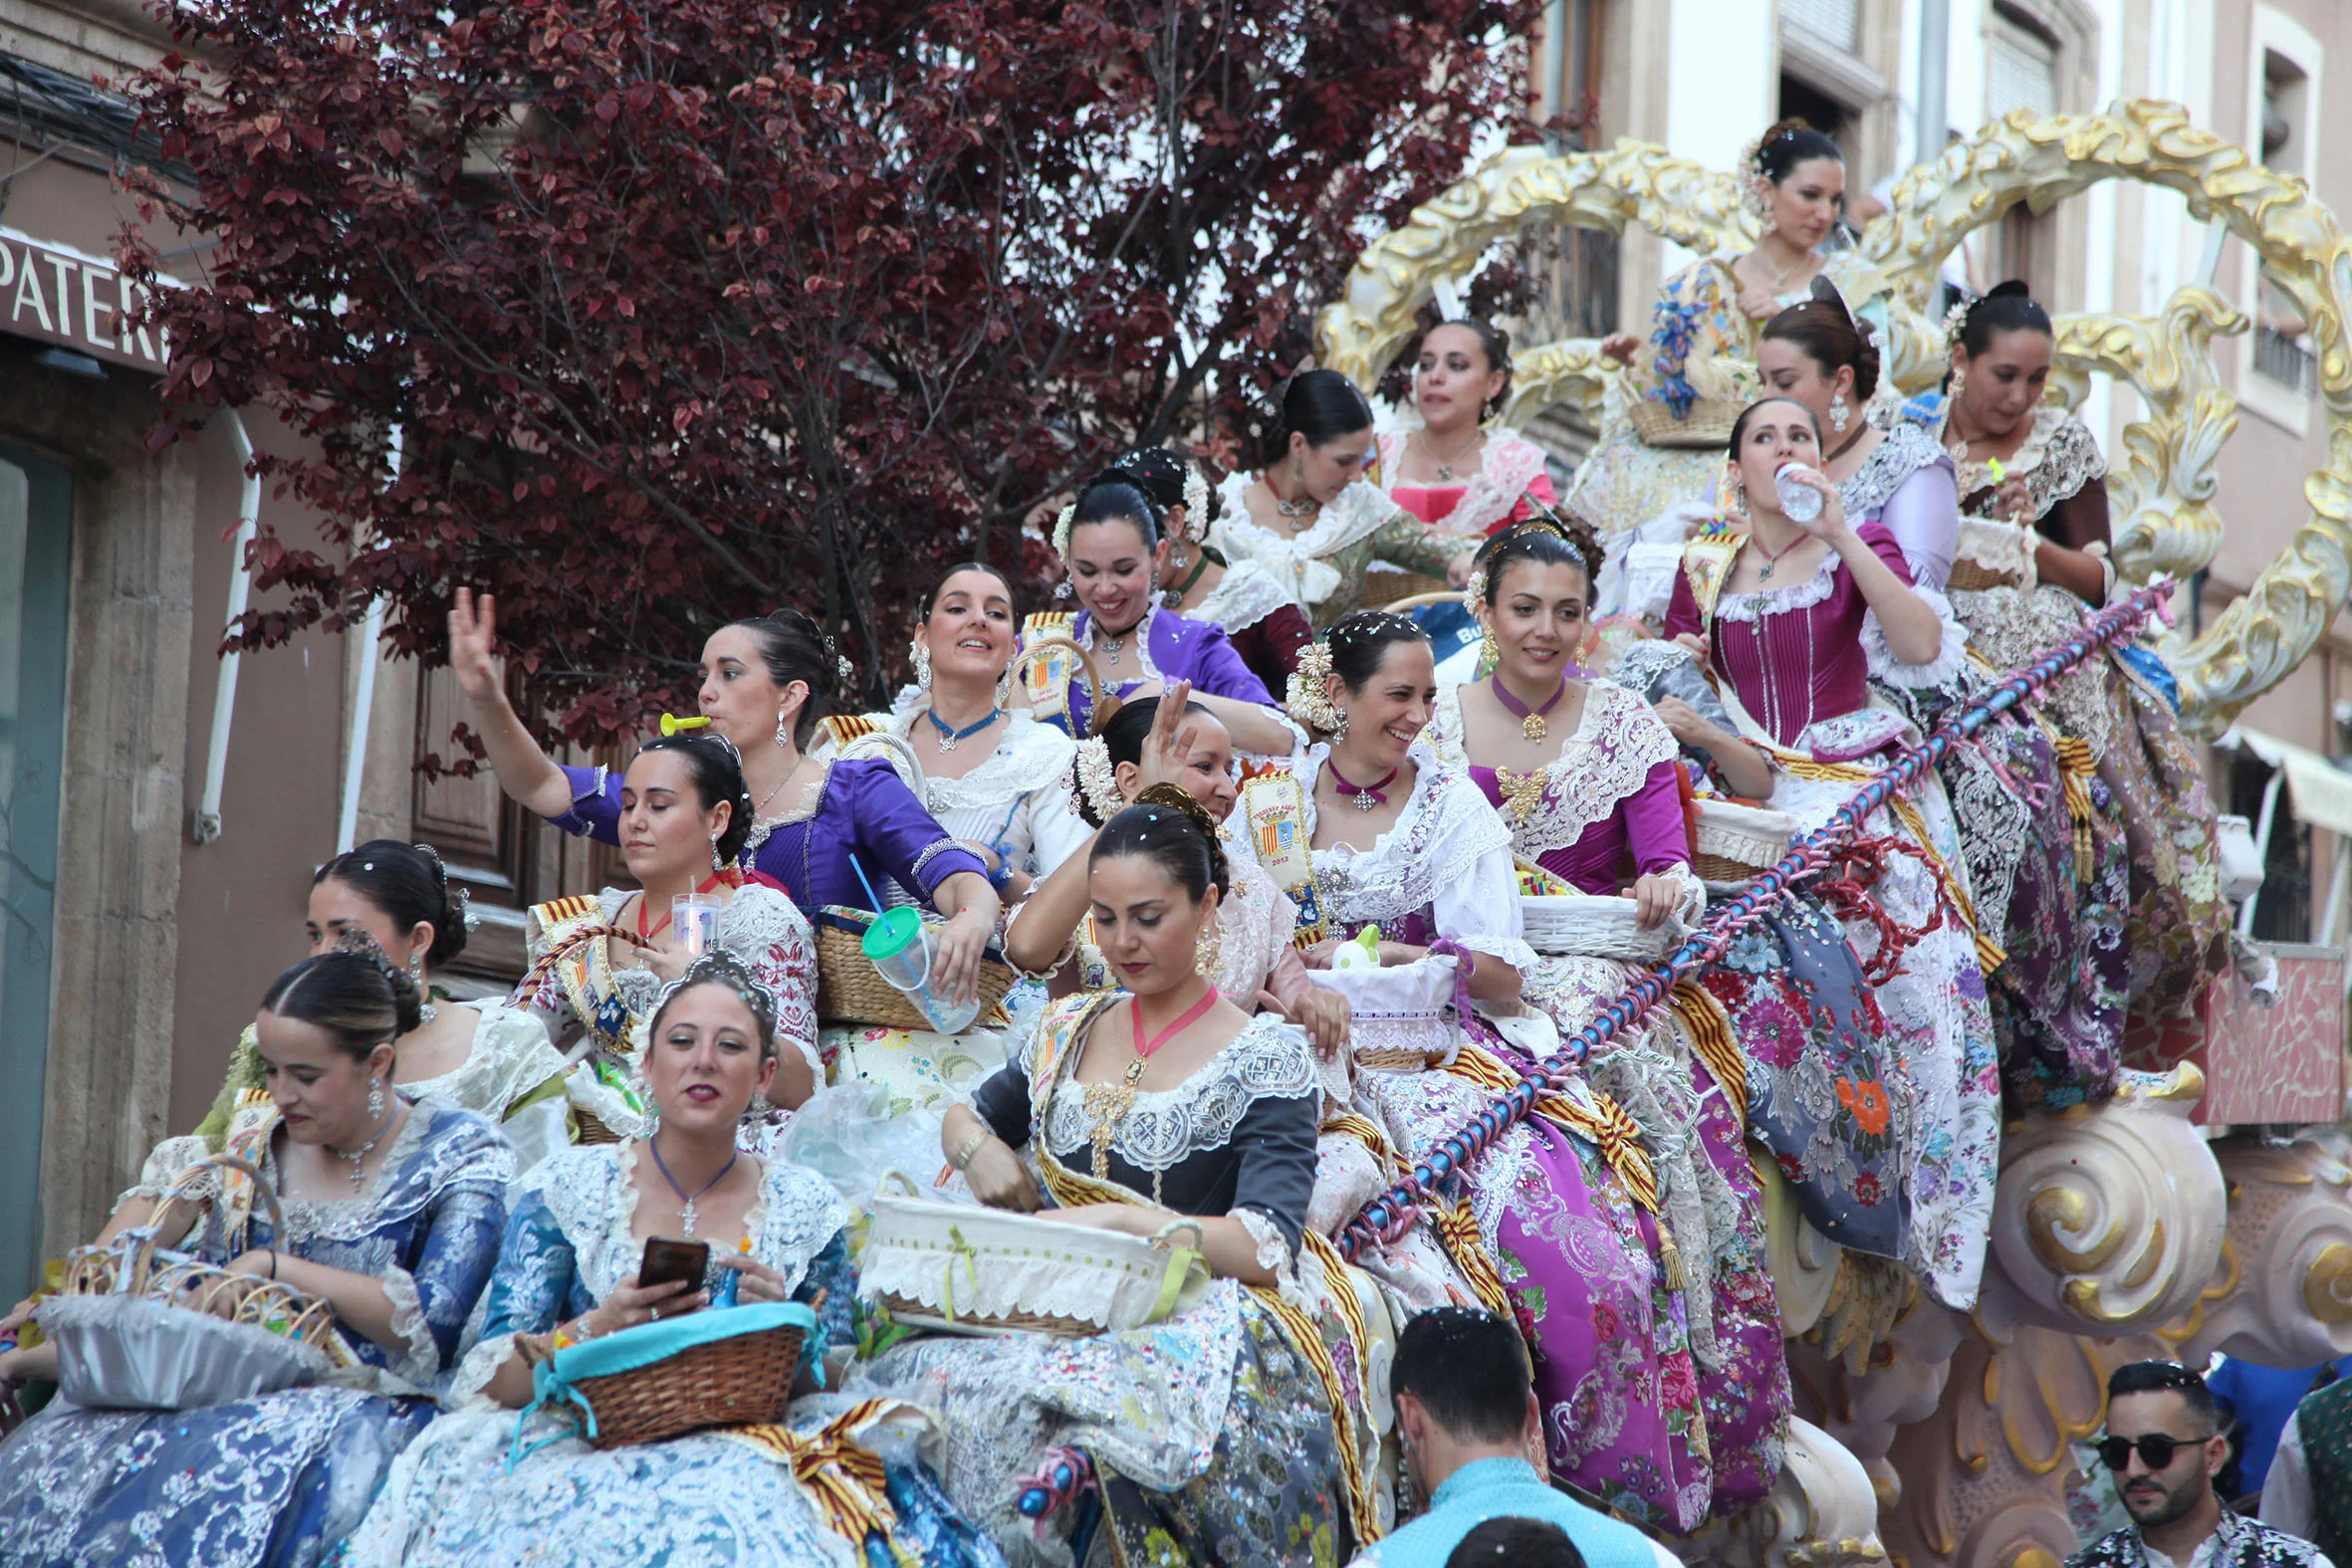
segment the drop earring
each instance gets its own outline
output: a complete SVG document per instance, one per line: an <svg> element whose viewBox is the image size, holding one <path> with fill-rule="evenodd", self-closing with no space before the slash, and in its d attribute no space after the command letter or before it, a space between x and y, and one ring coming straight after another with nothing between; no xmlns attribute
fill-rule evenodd
<svg viewBox="0 0 2352 1568"><path fill-rule="evenodd" d="M710 836L712 868L714 874L721 872L724 868L724 863L720 855L719 844L720 834L715 831Z"/></svg>
<svg viewBox="0 0 2352 1568"><path fill-rule="evenodd" d="M928 691L932 684L931 660L926 644L918 639L909 643L916 676L916 684L919 689Z"/></svg>
<svg viewBox="0 0 2352 1568"><path fill-rule="evenodd" d="M1744 517L1749 516L1749 502L1744 480L1736 478L1731 482L1731 500L1732 510L1738 515Z"/></svg>
<svg viewBox="0 0 2352 1568"><path fill-rule="evenodd" d="M1058 583L1053 591L1053 597L1058 600L1066 601L1073 597L1073 590L1070 582L1066 577Z"/></svg>
<svg viewBox="0 0 2352 1568"><path fill-rule="evenodd" d="M1218 929L1216 917L1213 911L1203 921L1196 934L1195 951L1195 971L1214 982L1222 972L1222 933Z"/></svg>
<svg viewBox="0 0 2352 1568"><path fill-rule="evenodd" d="M1332 740L1336 741L1344 738L1348 731L1348 714L1344 709L1338 710L1336 726L1331 733Z"/></svg>
<svg viewBox="0 0 2352 1568"><path fill-rule="evenodd" d="M790 716L787 712L780 710L775 734L775 745L780 749L788 749L793 745L790 721Z"/></svg>
<svg viewBox="0 0 2352 1568"><path fill-rule="evenodd" d="M1829 406L1829 415L1831 424L1834 431L1842 435L1849 423L1849 414L1847 400L1842 390L1834 395Z"/></svg>
<svg viewBox="0 0 2352 1568"><path fill-rule="evenodd" d="M371 1119L378 1120L382 1117L385 1102L384 1081L381 1077L371 1080L368 1098L368 1113Z"/></svg>
<svg viewBox="0 0 2352 1568"><path fill-rule="evenodd" d="M1479 670L1483 673L1491 670L1500 663L1500 646L1493 630L1490 626L1484 631L1481 645Z"/></svg>
<svg viewBox="0 0 2352 1568"><path fill-rule="evenodd" d="M1965 366L1953 364L1950 373L1949 399L1956 402L1965 390L1967 373Z"/></svg>

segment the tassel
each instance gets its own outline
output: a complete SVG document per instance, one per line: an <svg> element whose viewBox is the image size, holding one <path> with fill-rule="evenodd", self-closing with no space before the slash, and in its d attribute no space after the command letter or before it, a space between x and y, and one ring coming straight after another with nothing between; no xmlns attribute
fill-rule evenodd
<svg viewBox="0 0 2352 1568"><path fill-rule="evenodd" d="M1665 1218L1661 1214L1656 1221L1662 1271L1667 1288L1676 1291L1686 1290L1688 1286L1687 1274L1680 1251L1675 1242Z"/></svg>
<svg viewBox="0 0 2352 1568"><path fill-rule="evenodd" d="M2058 737L2053 744L2062 772L2062 782L2073 832L2075 871L2078 883L2088 886L2095 873L2095 846L2091 829L2092 805L2088 783L2093 767L2087 742L2075 737Z"/></svg>

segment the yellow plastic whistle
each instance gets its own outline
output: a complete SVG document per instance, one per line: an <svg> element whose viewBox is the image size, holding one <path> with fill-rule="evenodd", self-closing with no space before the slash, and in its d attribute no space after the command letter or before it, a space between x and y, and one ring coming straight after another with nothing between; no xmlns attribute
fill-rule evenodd
<svg viewBox="0 0 2352 1568"><path fill-rule="evenodd" d="M707 715L682 719L665 712L659 722L659 732L665 739L683 732L707 728L713 723Z"/></svg>

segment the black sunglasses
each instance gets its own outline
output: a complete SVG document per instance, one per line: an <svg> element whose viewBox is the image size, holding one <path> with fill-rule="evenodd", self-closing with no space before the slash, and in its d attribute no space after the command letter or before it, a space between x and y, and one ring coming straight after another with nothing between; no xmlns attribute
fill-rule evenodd
<svg viewBox="0 0 2352 1568"><path fill-rule="evenodd" d="M2121 1472L2126 1469L2135 1447L2144 1464L2153 1472L2168 1468L2181 1449L2202 1446L2211 1437L2185 1440L2162 1434L2147 1434L2136 1440L2119 1437L2107 1437L2097 1443L2096 1452L2102 1463L2112 1471Z"/></svg>

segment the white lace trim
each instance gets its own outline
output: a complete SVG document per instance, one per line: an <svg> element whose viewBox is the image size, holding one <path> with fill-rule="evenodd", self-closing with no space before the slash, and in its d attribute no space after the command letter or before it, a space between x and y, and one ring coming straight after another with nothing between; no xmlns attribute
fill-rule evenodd
<svg viewBox="0 0 2352 1568"><path fill-rule="evenodd" d="M1511 825L1516 853L1530 860L1577 842L1591 825L1605 820L1643 786L1652 768L1679 755L1679 745L1646 701L1607 679L1587 680L1584 708L1575 731L1566 738L1557 757L1542 769L1546 781L1541 795L1524 814L1507 807L1502 814ZM1460 686L1441 691L1427 740L1440 762L1451 770L1467 770L1472 762L1465 749Z"/></svg>
<svg viewBox="0 0 2352 1568"><path fill-rule="evenodd" d="M933 812L964 809L1001 809L1033 791L1055 787L1069 771L1076 743L1055 727L1039 724L1027 711L1014 711L1006 732L985 762L959 779L924 777L926 802ZM899 738L911 740L916 725L924 723L925 704L919 703L891 718L888 728Z"/></svg>
<svg viewBox="0 0 2352 1568"><path fill-rule="evenodd" d="M1294 1252L1283 1232L1270 1217L1255 1208L1237 1207L1229 1213L1249 1233L1254 1244L1254 1257L1258 1265L1281 1277L1294 1268Z"/></svg>
<svg viewBox="0 0 2352 1568"><path fill-rule="evenodd" d="M208 1157L211 1151L202 1136L182 1135L163 1139L150 1152L143 1163L136 1185L121 1192L116 1201L116 1209L134 1197L156 1202L174 1186L175 1179ZM192 1197L208 1204L218 1197L217 1170L209 1169L191 1178L189 1190Z"/></svg>
<svg viewBox="0 0 2352 1568"><path fill-rule="evenodd" d="M815 1013L816 940L808 919L788 895L756 882L736 889L718 914L712 939L744 962L777 995L779 1036L807 1057L822 1081L823 1069L816 1044L819 1024ZM633 1019L629 1067L640 1068L646 1043L644 1033L667 983L647 967L612 963L607 965L617 992ZM607 887L597 894L603 922L617 926L619 912L632 894L629 890ZM545 942L534 943L533 961L545 955Z"/></svg>
<svg viewBox="0 0 2352 1568"><path fill-rule="evenodd" d="M1230 634L1238 633L1293 604L1293 596L1279 580L1254 559L1239 559L1228 563L1223 577L1201 602L1185 612L1189 618L1220 625Z"/></svg>
<svg viewBox="0 0 2352 1568"><path fill-rule="evenodd" d="M2108 470L2095 437L2073 412L2046 403L2035 408L2031 430L2015 452L2002 463L2004 478L2025 478L2037 521L2058 503L2073 496L2092 480L2103 478ZM1966 459L1956 451L1958 493L1964 498L1996 485L1988 461ZM1936 429L1939 439L1945 426L1941 418ZM1948 419L1949 399L1942 412Z"/></svg>
<svg viewBox="0 0 2352 1568"><path fill-rule="evenodd" d="M1297 908L1254 859L1229 858L1231 892L1219 903L1220 949L1219 989L1246 1009L1254 1006L1257 993L1269 984L1275 966L1295 930Z"/></svg>
<svg viewBox="0 0 2352 1568"><path fill-rule="evenodd" d="M409 1271L391 1265L378 1278L391 1307L390 1331L406 1349L389 1357L386 1370L421 1389L430 1389L440 1370L439 1347L428 1322L414 1278Z"/></svg>
<svg viewBox="0 0 2352 1568"><path fill-rule="evenodd" d="M1138 621L1119 637L1123 650L1132 649L1141 673L1131 678L1122 674L1114 678L1106 676L1104 685L1121 691L1146 682L1163 681L1163 677L1151 655L1150 647L1153 622L1163 610L1154 598ZM1088 652L1097 651L1097 628L1090 612L1081 612L1084 633L1077 639Z"/></svg>
<svg viewBox="0 0 2352 1568"><path fill-rule="evenodd" d="M479 1341L463 1356L441 1398L443 1408L450 1411L497 1408L486 1391L498 1371L514 1354L519 1334L508 1333Z"/></svg>
<svg viewBox="0 0 2352 1568"><path fill-rule="evenodd" d="M368 1238L390 1218L377 1201L387 1172L397 1172L408 1160L430 1125L429 1102L411 1101L398 1131L360 1193L352 1199L314 1200L281 1198L287 1239L360 1241ZM264 1180L276 1187L279 1177L275 1145L283 1123L273 1123L261 1165ZM419 1205L431 1195L436 1185L428 1181L415 1187L415 1198ZM411 1098L407 1086L400 1086L400 1097Z"/></svg>
<svg viewBox="0 0 2352 1568"><path fill-rule="evenodd" d="M1516 510L1523 495L1546 469L1542 451L1519 437L1499 432L1490 432L1484 448L1481 471L1466 482L1408 485L1401 477L1401 467L1409 432L1393 431L1381 437L1382 473L1392 500L1395 489L1440 490L1453 483L1461 484L1462 492L1446 515L1427 525L1442 533L1475 539Z"/></svg>
<svg viewBox="0 0 2352 1568"><path fill-rule="evenodd" d="M1934 437L1914 422L1901 421L1891 427L1858 469L1837 487L1849 519L1858 524L1865 514L1882 509L1904 482L1920 469L1951 459Z"/></svg>
<svg viewBox="0 0 2352 1568"><path fill-rule="evenodd" d="M1766 616L1803 610L1826 601L1834 591L1836 572L1842 560L1834 551L1825 551L1812 575L1806 579L1775 588L1736 593L1727 591L1719 596L1714 618L1726 622L1756 622Z"/></svg>
<svg viewBox="0 0 2352 1568"><path fill-rule="evenodd" d="M1341 585L1341 572L1325 559L1369 537L1400 512L1393 502L1368 480L1355 480L1319 512L1314 526L1294 537L1285 537L1261 526L1251 517L1244 497L1255 478L1237 470L1219 487L1223 506L1209 541L1230 560L1253 560L1277 579L1302 608L1319 604Z"/></svg>
<svg viewBox="0 0 2352 1568"><path fill-rule="evenodd" d="M1261 1099L1319 1098L1320 1076L1304 1031L1273 1014L1254 1014L1245 1028L1181 1084L1172 1089L1136 1092L1131 1111L1113 1131L1109 1146L1134 1168L1153 1173L1168 1171L1196 1153L1225 1146L1244 1115ZM1093 1123L1084 1106L1085 1088L1069 1077L1056 1087L1044 1123L1049 1148L1064 1159L1090 1149ZM1073 1073L1083 1046L1068 1067Z"/></svg>
<svg viewBox="0 0 2352 1568"><path fill-rule="evenodd" d="M1914 589L1938 614L1942 640L1937 656L1928 663L1915 665L1903 662L1891 648L1876 609L1866 610L1859 633L1870 676L1890 686L1911 690L1941 687L1957 678L1970 668L1967 636L1943 591L1919 586Z"/></svg>
<svg viewBox="0 0 2352 1568"><path fill-rule="evenodd" d="M508 1006L504 1001L487 1000L464 1005L479 1014L466 1060L445 1074L400 1085L418 1097L441 1100L500 1122L517 1099L564 1072L564 1057L552 1044L540 1015Z"/></svg>
<svg viewBox="0 0 2352 1568"><path fill-rule="evenodd" d="M1313 850L1315 870L1329 914L1348 926L1398 921L1433 904L1442 877L1461 875L1479 855L1512 846L1510 830L1477 785L1461 774L1448 771L1428 745L1414 745L1407 754L1415 770L1413 785L1395 822L1366 850L1337 845ZM1310 839L1319 821L1314 785L1329 757L1330 744L1319 742L1308 748L1297 770L1303 788L1307 829Z"/></svg>

